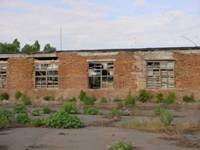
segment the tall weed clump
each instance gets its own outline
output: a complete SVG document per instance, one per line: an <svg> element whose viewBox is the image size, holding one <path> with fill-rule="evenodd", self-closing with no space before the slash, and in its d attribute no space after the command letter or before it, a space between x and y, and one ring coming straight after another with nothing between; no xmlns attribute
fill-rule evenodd
<svg viewBox="0 0 200 150"><path fill-rule="evenodd" d="M80 101L85 105L94 105L96 101L96 98L94 96L90 96L85 93L87 92L85 92L82 90L81 89L79 96Z"/></svg>

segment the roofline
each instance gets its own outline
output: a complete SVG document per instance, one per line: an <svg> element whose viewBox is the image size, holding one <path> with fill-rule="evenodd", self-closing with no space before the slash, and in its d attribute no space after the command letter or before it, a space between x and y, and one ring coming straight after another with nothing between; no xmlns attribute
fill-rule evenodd
<svg viewBox="0 0 200 150"><path fill-rule="evenodd" d="M61 52L110 52L125 51L158 51L173 50L197 50L199 49L200 51L200 46L196 46L194 47L159 47L143 48L115 48L111 49L113 48L109 49L87 49L71 50L57 50L56 52L60 53Z"/></svg>
<svg viewBox="0 0 200 150"><path fill-rule="evenodd" d="M200 50L200 46L196 46L192 47L158 47L142 48L122 48L100 49L87 49L71 50L58 50L54 52L38 52L30 54L22 53L23 52L17 53L7 53L9 54L4 53L0 54L0 57L4 56L5 57L9 55L17 56L21 56L36 57L42 57L39 55L42 55L46 57L55 57L56 55L56 53L67 53L84 52L118 52L123 51L127 52L150 51L170 51L187 50Z"/></svg>

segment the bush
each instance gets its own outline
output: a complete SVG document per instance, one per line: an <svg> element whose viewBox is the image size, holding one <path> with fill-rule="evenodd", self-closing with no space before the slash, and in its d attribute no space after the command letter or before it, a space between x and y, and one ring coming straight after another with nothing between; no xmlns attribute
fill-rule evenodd
<svg viewBox="0 0 200 150"><path fill-rule="evenodd" d="M0 129L3 128L7 127L9 125L9 121L7 117L0 113Z"/></svg>
<svg viewBox="0 0 200 150"><path fill-rule="evenodd" d="M55 97L53 96L45 96L42 98L46 101L54 101L55 99Z"/></svg>
<svg viewBox="0 0 200 150"><path fill-rule="evenodd" d="M84 110L84 114L91 115L95 115L99 114L99 110L93 107L85 107Z"/></svg>
<svg viewBox="0 0 200 150"><path fill-rule="evenodd" d="M75 104L71 102L65 102L62 108L62 110L70 114L77 114L78 112L78 110Z"/></svg>
<svg viewBox="0 0 200 150"><path fill-rule="evenodd" d="M4 92L0 94L0 98L1 102L3 100L9 100L9 94L5 92Z"/></svg>
<svg viewBox="0 0 200 150"><path fill-rule="evenodd" d="M15 113L26 113L26 106L24 104L21 104L16 106L15 107L14 109Z"/></svg>
<svg viewBox="0 0 200 150"><path fill-rule="evenodd" d="M49 116L45 121L45 125L46 127L55 128L79 128L83 126L82 122L80 120L77 116L73 116L67 113L68 112L61 111L59 112L57 112Z"/></svg>
<svg viewBox="0 0 200 150"><path fill-rule="evenodd" d="M159 103L163 103L164 101L164 95L162 93L158 93L156 96L157 102Z"/></svg>
<svg viewBox="0 0 200 150"><path fill-rule="evenodd" d="M122 102L123 100L119 98L114 98L114 100L112 101L117 102Z"/></svg>
<svg viewBox="0 0 200 150"><path fill-rule="evenodd" d="M144 103L151 100L153 97L153 95L145 90L140 90L138 98L139 101Z"/></svg>
<svg viewBox="0 0 200 150"><path fill-rule="evenodd" d="M79 96L80 101L83 101L85 96L86 96L86 92L85 92L82 90L81 89Z"/></svg>
<svg viewBox="0 0 200 150"><path fill-rule="evenodd" d="M22 96L23 94L19 91L18 90L15 94L15 99L19 100Z"/></svg>
<svg viewBox="0 0 200 150"><path fill-rule="evenodd" d="M104 96L102 99L101 97L100 103L103 103L101 104L106 103L108 102L108 101Z"/></svg>
<svg viewBox="0 0 200 150"><path fill-rule="evenodd" d="M0 128L4 128L8 126L10 122L13 115L13 113L9 110L0 108Z"/></svg>
<svg viewBox="0 0 200 150"><path fill-rule="evenodd" d="M82 101L84 105L94 105L94 104L96 100L96 98L92 96L88 96L86 95L83 99L83 101Z"/></svg>
<svg viewBox="0 0 200 150"><path fill-rule="evenodd" d="M131 92L130 91L125 99L124 105L125 104L127 106L131 106L135 105L135 97L131 95Z"/></svg>
<svg viewBox="0 0 200 150"><path fill-rule="evenodd" d="M36 127L40 127L45 125L45 120L43 119L38 118L38 119L31 120L31 124Z"/></svg>
<svg viewBox="0 0 200 150"><path fill-rule="evenodd" d="M108 145L108 150L134 150L135 149L131 144L123 142L117 142L115 143L114 143L109 146Z"/></svg>
<svg viewBox="0 0 200 150"><path fill-rule="evenodd" d="M52 110L48 107L44 107L42 110L42 111L44 114L48 114L52 112Z"/></svg>
<svg viewBox="0 0 200 150"><path fill-rule="evenodd" d="M119 117L120 115L120 111L118 109L114 108L113 108L110 113L110 115L112 118L115 117Z"/></svg>
<svg viewBox="0 0 200 150"><path fill-rule="evenodd" d="M33 111L32 112L32 116L40 116L40 110L35 110Z"/></svg>
<svg viewBox="0 0 200 150"><path fill-rule="evenodd" d="M31 101L29 96L24 94L22 97L22 103L25 105L31 105Z"/></svg>
<svg viewBox="0 0 200 150"><path fill-rule="evenodd" d="M69 99L66 101L76 103L77 101L76 97L73 97Z"/></svg>
<svg viewBox="0 0 200 150"><path fill-rule="evenodd" d="M195 102L194 95L193 94L189 96L187 96L187 95L183 97L183 101L187 103L194 102Z"/></svg>
<svg viewBox="0 0 200 150"><path fill-rule="evenodd" d="M30 123L31 119L29 117L27 113L21 113L17 114L16 118L16 122L20 124L25 124Z"/></svg>
<svg viewBox="0 0 200 150"><path fill-rule="evenodd" d="M80 101L85 105L94 105L94 104L96 100L97 99L93 96L88 96L85 92L81 90L79 97Z"/></svg>
<svg viewBox="0 0 200 150"><path fill-rule="evenodd" d="M166 111L162 111L160 115L160 121L166 126L172 125L171 124L173 120L173 114L171 112L164 110Z"/></svg>
<svg viewBox="0 0 200 150"><path fill-rule="evenodd" d="M155 106L154 112L156 115L160 115L164 110L164 107L163 109L160 105L156 107Z"/></svg>
<svg viewBox="0 0 200 150"><path fill-rule="evenodd" d="M165 98L164 103L169 104L173 104L175 102L176 98L176 97L175 93L171 93Z"/></svg>

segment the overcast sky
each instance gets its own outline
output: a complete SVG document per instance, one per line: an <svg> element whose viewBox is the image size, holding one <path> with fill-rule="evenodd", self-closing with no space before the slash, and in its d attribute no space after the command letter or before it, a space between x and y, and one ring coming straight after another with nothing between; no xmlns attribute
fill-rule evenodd
<svg viewBox="0 0 200 150"><path fill-rule="evenodd" d="M63 44L63 49L67 50L76 49L116 48L152 47L189 46L194 46L187 38L200 45L200 0L0 0L0 42L11 42L14 38L18 38L21 42L22 46L26 43L32 43L36 40L39 40L42 45L45 43L50 43L60 49L59 31L62 26Z"/></svg>

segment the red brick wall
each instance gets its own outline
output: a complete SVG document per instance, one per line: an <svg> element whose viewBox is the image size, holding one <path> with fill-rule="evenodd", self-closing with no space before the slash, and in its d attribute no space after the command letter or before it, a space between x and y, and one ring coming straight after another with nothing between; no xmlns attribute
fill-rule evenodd
<svg viewBox="0 0 200 150"><path fill-rule="evenodd" d="M176 53L175 52L174 57L176 61L176 87L179 88L200 88L200 55L198 54L184 54Z"/></svg>
<svg viewBox="0 0 200 150"><path fill-rule="evenodd" d="M21 57L19 58L10 58L8 61L7 79L7 89L12 93L16 92L14 91L19 91L30 92L33 88L33 69L34 62L32 58L25 58Z"/></svg>
<svg viewBox="0 0 200 150"><path fill-rule="evenodd" d="M57 97L61 96L65 97L78 96L81 89L85 90L87 92L91 95L98 97L109 97L107 98L125 97L130 89L134 94L137 88L136 79L136 66L135 53L131 52L120 52L115 55L87 55L83 56L77 53L58 53L59 67L59 88L55 89L34 89L34 59L21 57L17 58L10 58L8 61L8 69L7 90L14 95L17 90L24 91L30 94L35 100L46 95L53 95ZM156 90L156 92L165 92L163 93L175 91L177 95L182 96L186 94L194 93L198 97L200 98L200 54L190 54L174 53L174 58L176 61L175 69L176 79L176 88L172 90L164 89ZM115 59L114 64L114 88L106 89L100 89L96 90L92 89L88 89L88 59Z"/></svg>

